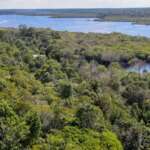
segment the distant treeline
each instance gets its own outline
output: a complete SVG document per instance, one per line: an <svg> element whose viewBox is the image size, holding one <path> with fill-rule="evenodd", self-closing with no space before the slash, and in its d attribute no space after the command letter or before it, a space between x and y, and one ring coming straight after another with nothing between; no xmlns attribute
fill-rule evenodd
<svg viewBox="0 0 150 150"><path fill-rule="evenodd" d="M126 8L122 9L102 9L98 10L97 15L98 17L103 18L107 16L121 16L136 17L149 17L150 15L150 8Z"/></svg>
<svg viewBox="0 0 150 150"><path fill-rule="evenodd" d="M120 16L137 17L149 17L150 15L150 8L132 8L114 9L109 9L103 8L105 9L1 9L0 11L0 15L35 15L40 15L56 17L91 17L96 18L94 17L104 18L108 16Z"/></svg>

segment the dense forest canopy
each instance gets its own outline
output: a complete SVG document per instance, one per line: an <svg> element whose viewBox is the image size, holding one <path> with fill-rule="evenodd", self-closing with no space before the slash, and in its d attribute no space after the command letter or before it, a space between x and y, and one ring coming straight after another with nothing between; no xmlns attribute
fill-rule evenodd
<svg viewBox="0 0 150 150"><path fill-rule="evenodd" d="M150 62L150 39L142 37L132 37L116 33L108 34L88 34L78 33L58 32L45 29L40 29L28 28L25 26L21 26L17 29L1 29L0 32L0 150L25 150L29 149L34 150L121 150L149 150L150 144L150 74L146 72L142 74L128 72L125 68L135 62L140 61L145 61Z"/></svg>

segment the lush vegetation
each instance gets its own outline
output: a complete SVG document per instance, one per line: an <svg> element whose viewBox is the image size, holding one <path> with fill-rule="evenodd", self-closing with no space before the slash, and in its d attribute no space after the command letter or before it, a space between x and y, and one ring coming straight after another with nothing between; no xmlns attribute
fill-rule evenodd
<svg viewBox="0 0 150 150"><path fill-rule="evenodd" d="M146 73L142 74L132 73L128 72L123 68L137 61L150 61L150 39L136 37L132 37L115 33L108 35L59 32L43 29L27 28L21 25L19 29L1 29L0 32L0 150L25 150L29 149L34 150L121 150L149 150L150 146L150 74Z"/></svg>

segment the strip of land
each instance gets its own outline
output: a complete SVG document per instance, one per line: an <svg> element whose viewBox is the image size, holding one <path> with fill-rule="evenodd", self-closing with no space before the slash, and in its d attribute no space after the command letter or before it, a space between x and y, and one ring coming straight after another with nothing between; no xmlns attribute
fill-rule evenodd
<svg viewBox="0 0 150 150"><path fill-rule="evenodd" d="M0 11L0 15L23 15L42 16L48 16L58 18L97 18L96 21L119 21L132 22L138 24L142 24L149 25L150 23L150 8L125 8L123 9L1 9Z"/></svg>

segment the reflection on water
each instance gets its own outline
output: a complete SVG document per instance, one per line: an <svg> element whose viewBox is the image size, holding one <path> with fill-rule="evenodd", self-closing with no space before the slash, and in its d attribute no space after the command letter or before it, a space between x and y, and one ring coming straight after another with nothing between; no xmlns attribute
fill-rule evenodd
<svg viewBox="0 0 150 150"><path fill-rule="evenodd" d="M143 73L147 73L145 72L150 73L150 63L145 63L141 65L139 64L137 64L133 66L130 66L127 70L130 72Z"/></svg>
<svg viewBox="0 0 150 150"><path fill-rule="evenodd" d="M3 24L8 22L8 20L0 20L0 24Z"/></svg>

